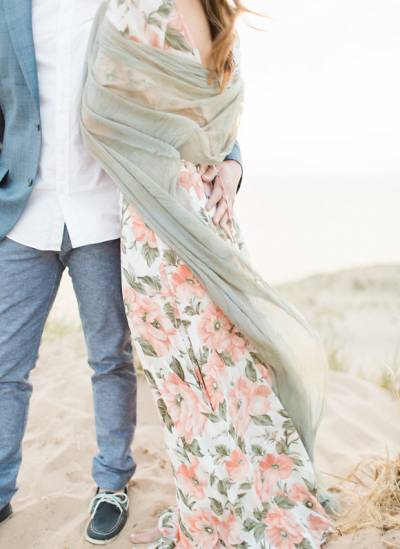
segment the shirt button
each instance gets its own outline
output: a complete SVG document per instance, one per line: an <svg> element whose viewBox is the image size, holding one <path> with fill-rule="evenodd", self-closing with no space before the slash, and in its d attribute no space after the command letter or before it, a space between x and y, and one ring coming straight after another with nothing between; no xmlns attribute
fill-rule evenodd
<svg viewBox="0 0 400 549"><path fill-rule="evenodd" d="M29 187L33 185L33 180L34 179L30 178L28 180L28 185Z"/></svg>
<svg viewBox="0 0 400 549"><path fill-rule="evenodd" d="M39 122L37 125L37 131L39 131L40 133L41 129L41 125Z"/></svg>

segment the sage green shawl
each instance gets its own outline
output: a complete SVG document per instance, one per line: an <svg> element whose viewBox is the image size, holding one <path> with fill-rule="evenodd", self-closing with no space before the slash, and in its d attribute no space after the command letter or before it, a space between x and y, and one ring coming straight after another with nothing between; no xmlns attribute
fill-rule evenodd
<svg viewBox="0 0 400 549"><path fill-rule="evenodd" d="M231 243L222 239L193 212L180 203L175 193L182 159L198 164L210 165L221 162L232 149L237 133L243 98L243 85L238 66L227 88L221 92L217 83L210 83L208 71L201 64L188 58L127 39L105 17L106 4L103 4L95 21L88 50L87 67L82 96L81 127L85 145L101 163L126 198L164 242L172 248L202 282L212 298L257 351L259 360L271 366L274 374L274 388L295 425L312 459L316 431L322 408L326 367L326 359L319 339L302 315L263 280L250 264L248 258ZM256 373L249 369L248 374L253 379Z"/></svg>

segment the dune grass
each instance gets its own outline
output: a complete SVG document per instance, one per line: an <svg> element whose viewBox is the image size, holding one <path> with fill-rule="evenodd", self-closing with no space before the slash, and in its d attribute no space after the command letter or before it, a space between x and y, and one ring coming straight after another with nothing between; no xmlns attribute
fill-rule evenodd
<svg viewBox="0 0 400 549"><path fill-rule="evenodd" d="M342 503L342 510L337 516L336 525L342 534L354 532L367 528L377 528L383 533L392 530L400 530L400 454L394 459L377 458L365 460L360 463L344 478L340 479L335 491L339 492Z"/></svg>

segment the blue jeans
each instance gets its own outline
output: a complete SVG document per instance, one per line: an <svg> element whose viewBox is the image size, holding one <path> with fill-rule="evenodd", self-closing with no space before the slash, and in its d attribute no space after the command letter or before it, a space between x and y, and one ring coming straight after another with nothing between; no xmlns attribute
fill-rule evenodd
<svg viewBox="0 0 400 549"><path fill-rule="evenodd" d="M123 487L134 473L135 466L130 449L136 422L136 382L129 331L122 298L120 268L120 240L115 240L72 249L68 233L65 229L61 252L41 251L22 245L6 238L0 241L0 509L9 502L16 491L16 482L21 460L21 444L25 430L32 387L29 381L29 374L35 365L45 322L57 292L63 271L67 267L72 280L77 299L87 347L89 363L93 370L92 382L97 440L99 452L93 461L92 474L97 485L106 489L117 490Z"/></svg>

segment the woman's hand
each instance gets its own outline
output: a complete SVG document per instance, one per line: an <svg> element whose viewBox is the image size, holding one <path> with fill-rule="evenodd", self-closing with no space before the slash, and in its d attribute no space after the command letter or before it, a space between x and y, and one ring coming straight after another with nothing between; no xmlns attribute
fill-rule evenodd
<svg viewBox="0 0 400 549"><path fill-rule="evenodd" d="M209 166L202 176L208 198L205 209L210 210L216 206L216 209L213 218L215 225L219 224L224 231L233 239L231 224L233 206L237 191L237 189L242 173L242 169L239 163L234 160L226 160L218 165Z"/></svg>

